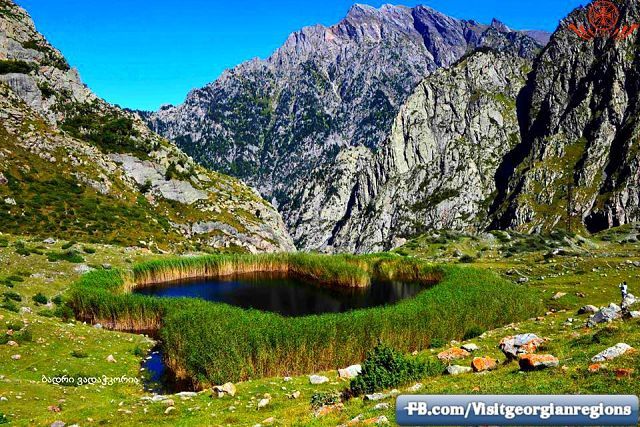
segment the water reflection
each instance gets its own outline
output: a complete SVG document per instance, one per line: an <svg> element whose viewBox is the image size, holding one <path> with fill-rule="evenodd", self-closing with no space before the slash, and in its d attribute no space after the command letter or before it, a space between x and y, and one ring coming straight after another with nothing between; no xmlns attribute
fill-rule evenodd
<svg viewBox="0 0 640 427"><path fill-rule="evenodd" d="M161 297L189 297L224 303L244 308L249 308L278 313L285 316L301 316L326 313L336 313L394 303L414 296L425 288L419 284L396 282L378 282L365 289L341 288L322 286L297 278L274 274L257 273L236 275L223 278L190 280L152 286L137 290L136 293Z"/></svg>

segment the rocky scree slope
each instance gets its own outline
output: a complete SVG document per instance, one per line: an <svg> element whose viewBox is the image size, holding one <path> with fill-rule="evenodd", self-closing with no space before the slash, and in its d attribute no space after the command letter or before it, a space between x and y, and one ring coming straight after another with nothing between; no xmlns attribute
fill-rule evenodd
<svg viewBox="0 0 640 427"><path fill-rule="evenodd" d="M570 23L587 23L586 8L579 8L563 21L545 50L537 60L535 69L523 93L519 113L522 118L522 143L506 157L500 169L501 184L500 193L496 201L495 227L514 228L528 232L544 230L568 222L570 214L574 228L595 232L640 220L640 79L640 33L636 32L627 39L600 38L585 43L567 28ZM621 14L620 26L640 22L640 6L634 0L620 3Z"/></svg>
<svg viewBox="0 0 640 427"><path fill-rule="evenodd" d="M531 60L542 46L525 33L512 31L498 21L486 25L452 18L424 6L413 8L386 5L379 9L356 4L343 21L333 27L313 26L292 34L281 48L266 60L253 60L224 73L218 80L203 88L192 91L183 105L163 107L159 112L142 114L153 129L176 143L198 161L215 169L233 174L256 186L263 195L275 201L292 233L301 226L305 234L296 232L296 239L302 248L315 249L325 241L326 230L315 231L313 224L301 224L316 206L302 204L309 183L319 173L332 175L340 172L341 160L356 147L376 151L386 138L401 106L422 79L439 68L450 66L471 50L486 46Z"/></svg>
<svg viewBox="0 0 640 427"><path fill-rule="evenodd" d="M206 247L256 251L294 250L294 246L278 213L253 190L233 178L205 170L172 144L150 131L138 116L110 105L95 96L81 81L76 71L70 68L64 57L39 34L27 13L9 0L0 0L0 222L3 232L34 235L43 237L80 238L91 241L145 246L163 249L182 247L187 250Z"/></svg>

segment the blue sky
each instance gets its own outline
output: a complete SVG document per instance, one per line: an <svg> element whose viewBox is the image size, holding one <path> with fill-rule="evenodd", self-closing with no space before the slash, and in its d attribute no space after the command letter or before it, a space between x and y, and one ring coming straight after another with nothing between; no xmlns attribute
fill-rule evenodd
<svg viewBox="0 0 640 427"><path fill-rule="evenodd" d="M218 77L222 71L254 57L266 57L284 42L288 34L304 26L318 23L331 25L343 18L354 1L339 0L43 0L16 0L33 16L37 27L67 58L73 67L78 68L85 83L100 96L124 107L156 110L161 104L182 102L189 90L202 86ZM419 1L405 0L398 3L410 6L425 4L455 17L472 19L488 23L494 16L513 28L554 30L560 19L575 7L588 1L560 0L425 0ZM359 1L377 7L391 0L381 1Z"/></svg>

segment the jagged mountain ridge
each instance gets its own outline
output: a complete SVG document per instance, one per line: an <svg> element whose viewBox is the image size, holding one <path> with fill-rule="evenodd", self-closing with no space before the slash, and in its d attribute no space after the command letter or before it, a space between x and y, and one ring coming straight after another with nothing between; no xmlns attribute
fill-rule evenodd
<svg viewBox="0 0 640 427"><path fill-rule="evenodd" d="M163 107L159 112L143 115L154 130L174 141L198 161L216 170L228 172L249 182L277 204L290 230L304 249L318 249L315 245L307 246L307 242L318 240L315 236L300 236L299 228L315 234L310 223L301 224L301 219L312 213L299 204L314 174L330 175L336 172L336 159L353 147L364 147L374 152L385 139L401 106L422 79L439 68L451 65L469 51L481 46L487 46L531 59L542 46L524 33L513 31L497 20L488 25L452 18L424 6L413 8L386 5L378 9L369 6L355 5L342 22L332 27L312 26L292 34L280 49L267 59L250 61L224 73L218 80L203 88L192 91L183 105Z"/></svg>
<svg viewBox="0 0 640 427"><path fill-rule="evenodd" d="M9 0L0 0L0 228L5 232L45 237L80 238L96 242L146 246L152 248L235 248L252 251L294 250L294 246L278 213L254 191L235 179L205 170L172 144L150 131L138 116L108 104L97 97L82 83L76 70L70 68L63 56L39 34L27 12Z"/></svg>

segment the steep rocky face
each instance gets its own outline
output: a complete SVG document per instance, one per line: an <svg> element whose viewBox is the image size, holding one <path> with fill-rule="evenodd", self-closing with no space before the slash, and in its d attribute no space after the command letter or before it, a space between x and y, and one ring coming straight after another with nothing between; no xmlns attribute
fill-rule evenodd
<svg viewBox="0 0 640 427"><path fill-rule="evenodd" d="M327 176L341 175L368 150L377 150L388 135L400 107L422 79L439 68L451 65L469 51L481 46L488 46L527 58L534 57L541 45L524 33L512 31L496 20L490 25L454 19L423 6L413 8L385 6L379 9L356 4L343 22L331 27L313 26L291 35L282 47L266 60L255 60L236 67L208 86L191 92L183 105L165 107L153 114L143 114L153 129L172 140L201 163L244 179L258 188L261 193L278 204L290 229L305 249L316 248L316 243L325 241L327 224L320 233L305 225L302 235L297 228L305 218L317 214L317 206L304 203L313 174L321 173ZM326 206L338 212L344 209L340 206Z"/></svg>
<svg viewBox="0 0 640 427"><path fill-rule="evenodd" d="M487 213L496 191L494 176L502 158L520 142L515 100L524 85L531 63L522 58L488 49L471 54L449 69L440 70L420 83L398 114L389 137L375 152L365 147L355 147L341 152L336 159L336 167L319 167L312 175L313 179L293 205L308 207L285 213L292 221L293 236L302 246L327 251L371 252L389 249L402 243L404 238L435 228L476 230L488 225Z"/></svg>
<svg viewBox="0 0 640 427"><path fill-rule="evenodd" d="M638 185L640 181L640 99L640 58L638 54L640 36L637 31L627 39L599 38L590 42L581 41L567 26L572 23L583 25L587 22L586 9L578 9L564 21L537 62L534 73L527 87L521 113L523 120L523 143L505 159L501 169L502 176L511 178L500 182L509 183L501 188L495 226L512 227L531 232L567 224L570 211L574 229L584 228L595 231L640 220ZM629 1L620 5L621 11L620 25L629 25L640 22L640 15L638 3Z"/></svg>
<svg viewBox="0 0 640 427"><path fill-rule="evenodd" d="M150 248L168 249L179 247L188 250L205 247L263 251L293 250L294 246L277 211L254 191L233 178L205 170L172 144L150 131L138 116L110 105L95 96L81 81L76 71L70 68L61 54L40 35L26 12L8 0L0 0L0 230L4 232L132 245L143 244Z"/></svg>

